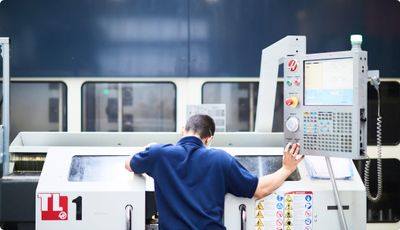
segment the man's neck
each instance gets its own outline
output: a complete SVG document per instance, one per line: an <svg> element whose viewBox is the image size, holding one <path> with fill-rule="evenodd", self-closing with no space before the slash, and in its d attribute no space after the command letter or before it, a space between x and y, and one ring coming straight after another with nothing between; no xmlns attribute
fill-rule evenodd
<svg viewBox="0 0 400 230"><path fill-rule="evenodd" d="M196 137L202 141L205 146L205 141L202 139L201 139L200 135L197 134L192 132L187 132L183 134L183 137L187 137L191 136Z"/></svg>

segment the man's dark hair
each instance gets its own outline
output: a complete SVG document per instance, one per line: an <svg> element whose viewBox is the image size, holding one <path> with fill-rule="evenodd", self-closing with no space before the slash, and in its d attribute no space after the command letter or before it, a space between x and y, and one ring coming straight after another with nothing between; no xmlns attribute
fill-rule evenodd
<svg viewBox="0 0 400 230"><path fill-rule="evenodd" d="M192 131L200 136L201 139L206 138L212 136L214 136L215 130L215 123L213 119L209 116L204 114L195 114L189 118L185 126L185 129L188 133L188 131Z"/></svg>

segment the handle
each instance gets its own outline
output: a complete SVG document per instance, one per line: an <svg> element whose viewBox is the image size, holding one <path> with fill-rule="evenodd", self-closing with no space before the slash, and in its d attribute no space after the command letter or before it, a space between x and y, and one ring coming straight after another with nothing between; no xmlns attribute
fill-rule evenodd
<svg viewBox="0 0 400 230"><path fill-rule="evenodd" d="M125 212L126 224L126 230L130 230L132 229L132 225L133 211L133 207L131 205L127 205L125 208Z"/></svg>
<svg viewBox="0 0 400 230"><path fill-rule="evenodd" d="M239 206L240 213L241 223L241 230L246 230L247 215L246 210L246 205L242 204L240 205Z"/></svg>

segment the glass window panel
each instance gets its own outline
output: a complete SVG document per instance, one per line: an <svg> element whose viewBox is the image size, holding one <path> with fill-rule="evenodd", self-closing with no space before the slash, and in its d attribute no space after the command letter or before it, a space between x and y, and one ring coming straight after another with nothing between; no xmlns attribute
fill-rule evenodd
<svg viewBox="0 0 400 230"><path fill-rule="evenodd" d="M382 159L382 166L383 164L382 172L383 182L382 199L376 202L372 202L367 199L367 223L386 223L390 222L395 223L400 221L400 196L399 198L400 190L400 177L394 176L394 172L399 172L400 168L400 161L397 159ZM372 158L371 162L369 178L370 180L370 190L372 195L376 195L377 187L377 169L376 171L377 160ZM361 177L364 178L365 172L365 164L366 160L353 160L358 171Z"/></svg>
<svg viewBox="0 0 400 230"><path fill-rule="evenodd" d="M56 82L12 82L10 88L10 143L20 131L67 131L66 106L66 87L64 83ZM0 86L0 92L2 92L2 85Z"/></svg>
<svg viewBox="0 0 400 230"><path fill-rule="evenodd" d="M83 84L83 131L176 131L176 89L174 83L111 83L92 82Z"/></svg>
<svg viewBox="0 0 400 230"><path fill-rule="evenodd" d="M400 124L400 83L392 81L394 82L381 82L380 87L381 106L382 126L382 143L385 145L394 145L400 143L400 134L399 130ZM372 145L376 144L377 108L377 94L375 88L369 84L368 87L368 144Z"/></svg>
<svg viewBox="0 0 400 230"><path fill-rule="evenodd" d="M210 82L203 85L202 99L203 103L219 103L226 104L227 132L241 131L254 131L255 125L255 119L257 107L258 86L258 82ZM282 106L283 102L283 84L279 81L278 83L276 95L275 110L273 125L273 132L282 132L283 128L283 110Z"/></svg>

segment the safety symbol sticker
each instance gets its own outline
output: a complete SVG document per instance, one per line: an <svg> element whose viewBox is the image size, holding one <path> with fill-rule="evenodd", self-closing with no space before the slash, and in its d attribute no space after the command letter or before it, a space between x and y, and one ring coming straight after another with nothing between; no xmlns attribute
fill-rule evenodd
<svg viewBox="0 0 400 230"><path fill-rule="evenodd" d="M283 224L283 220L281 219L277 219L276 222L277 227L278 226L282 226Z"/></svg>
<svg viewBox="0 0 400 230"><path fill-rule="evenodd" d="M276 218L282 218L283 216L283 212L281 211L277 211L276 214Z"/></svg>
<svg viewBox="0 0 400 230"><path fill-rule="evenodd" d="M313 230L312 226L313 224L313 192L309 191L291 191L285 193L283 202L284 206L283 213L283 230L293 230L297 229L304 230Z"/></svg>
<svg viewBox="0 0 400 230"><path fill-rule="evenodd" d="M292 212L289 211L285 213L285 218L292 218L293 217Z"/></svg>
<svg viewBox="0 0 400 230"><path fill-rule="evenodd" d="M288 64L288 68L291 72L295 72L296 71L298 67L298 63L296 59L293 59L289 61Z"/></svg>
<svg viewBox="0 0 400 230"><path fill-rule="evenodd" d="M276 201L281 201L285 198L283 196L277 195L276 199L278 200Z"/></svg>
<svg viewBox="0 0 400 230"><path fill-rule="evenodd" d="M264 218L264 217L261 211L257 211L259 212L257 213L256 218Z"/></svg>
<svg viewBox="0 0 400 230"><path fill-rule="evenodd" d="M277 203L276 206L277 209L283 209L284 206L283 203Z"/></svg>
<svg viewBox="0 0 400 230"><path fill-rule="evenodd" d="M308 225L312 224L311 223L311 219L310 218L306 218L305 220L305 224Z"/></svg>
<svg viewBox="0 0 400 230"><path fill-rule="evenodd" d="M263 222L259 219L258 220L256 226L259 227L260 227L264 226Z"/></svg>
<svg viewBox="0 0 400 230"><path fill-rule="evenodd" d="M260 201L257 205L256 210L264 210L264 208L261 202Z"/></svg>

